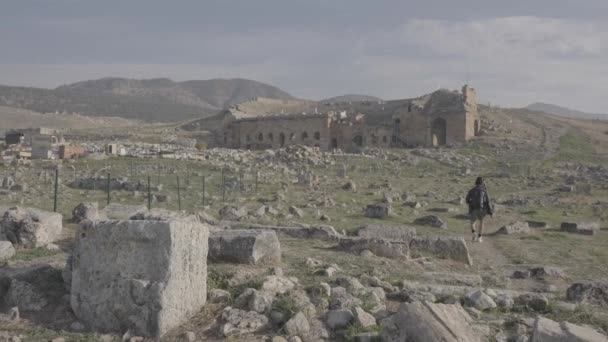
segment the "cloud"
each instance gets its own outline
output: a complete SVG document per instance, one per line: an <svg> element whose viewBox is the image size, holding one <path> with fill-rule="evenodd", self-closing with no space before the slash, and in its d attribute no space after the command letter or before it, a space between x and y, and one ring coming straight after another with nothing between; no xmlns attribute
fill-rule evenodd
<svg viewBox="0 0 608 342"><path fill-rule="evenodd" d="M410 21L403 27L401 38L402 42L410 43L422 49L430 50L442 56L487 57L520 58L524 57L567 58L571 56L594 57L600 56L605 53L608 46L608 25L604 23L562 19L525 16L523 17L505 17L463 22L452 22L433 20L415 19Z"/></svg>

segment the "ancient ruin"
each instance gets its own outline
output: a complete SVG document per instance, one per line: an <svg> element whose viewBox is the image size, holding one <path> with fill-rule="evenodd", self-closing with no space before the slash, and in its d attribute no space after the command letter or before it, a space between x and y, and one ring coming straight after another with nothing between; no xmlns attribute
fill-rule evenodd
<svg viewBox="0 0 608 342"><path fill-rule="evenodd" d="M368 101L343 103L310 103L294 100L277 100L262 98L255 98L205 119L195 121L185 127L188 130L206 129L213 132L208 145L240 149L258 150L263 149L275 149L297 144L316 147L325 151L335 149L351 152L367 147L386 148L390 147L439 146L466 142L480 132L480 119L477 108L476 91L465 84L461 92L441 89L417 98L400 100L372 102Z"/></svg>

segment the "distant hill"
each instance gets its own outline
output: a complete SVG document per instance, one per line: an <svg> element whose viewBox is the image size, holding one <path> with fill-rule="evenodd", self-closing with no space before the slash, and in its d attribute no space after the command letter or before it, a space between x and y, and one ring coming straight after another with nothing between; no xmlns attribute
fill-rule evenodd
<svg viewBox="0 0 608 342"><path fill-rule="evenodd" d="M330 98L319 101L321 103L333 103L356 102L365 102L363 101L375 102L382 101L382 99L377 97L368 95L352 94L345 94L347 95L343 95Z"/></svg>
<svg viewBox="0 0 608 342"><path fill-rule="evenodd" d="M541 103L539 102L528 105L525 109L536 111L539 111L559 116L572 118L593 119L608 119L608 114L590 113L575 110L568 108L546 103Z"/></svg>
<svg viewBox="0 0 608 342"><path fill-rule="evenodd" d="M255 81L243 79L218 79L177 82L164 78L143 80L120 78L102 78L61 86L54 89L23 87L0 86L0 105L31 110L42 113L58 112L77 113L88 116L119 117L149 121L177 121L211 115L219 110L255 97L263 97L279 99L295 99L291 95L273 86Z"/></svg>

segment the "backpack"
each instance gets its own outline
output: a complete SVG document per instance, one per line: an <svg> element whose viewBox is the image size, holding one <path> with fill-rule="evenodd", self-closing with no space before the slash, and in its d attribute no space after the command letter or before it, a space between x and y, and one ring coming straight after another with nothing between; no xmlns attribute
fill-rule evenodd
<svg viewBox="0 0 608 342"><path fill-rule="evenodd" d="M475 187L475 188L471 190L470 201L469 206L470 204L471 209L483 209L484 207L485 192L483 188L481 187Z"/></svg>

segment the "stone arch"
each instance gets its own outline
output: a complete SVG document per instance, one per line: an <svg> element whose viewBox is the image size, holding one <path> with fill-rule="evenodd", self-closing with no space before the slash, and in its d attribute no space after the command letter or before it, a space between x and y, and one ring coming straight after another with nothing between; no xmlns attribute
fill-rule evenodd
<svg viewBox="0 0 608 342"><path fill-rule="evenodd" d="M388 142L387 137L385 134L382 138L382 142L386 144Z"/></svg>
<svg viewBox="0 0 608 342"><path fill-rule="evenodd" d="M280 147L284 147L286 138L284 133L282 131L279 135L279 143Z"/></svg>
<svg viewBox="0 0 608 342"><path fill-rule="evenodd" d="M479 136L480 130L480 124L479 120L475 120L474 123L474 136Z"/></svg>
<svg viewBox="0 0 608 342"><path fill-rule="evenodd" d="M336 138L332 138L331 141L331 145L332 149L337 149L338 147L338 139Z"/></svg>
<svg viewBox="0 0 608 342"><path fill-rule="evenodd" d="M305 130L303 133L302 131L301 138L303 140L304 140L308 138L308 134Z"/></svg>
<svg viewBox="0 0 608 342"><path fill-rule="evenodd" d="M432 146L440 146L446 144L447 136L447 124L445 119L441 118L437 118L431 122L431 140Z"/></svg>
<svg viewBox="0 0 608 342"><path fill-rule="evenodd" d="M246 136L246 140L247 142L251 141L251 137L248 133Z"/></svg>
<svg viewBox="0 0 608 342"><path fill-rule="evenodd" d="M373 145L376 145L378 142L378 137L374 134L372 134L371 137L371 141Z"/></svg>
<svg viewBox="0 0 608 342"><path fill-rule="evenodd" d="M292 141L295 140L295 133L291 133L289 139L290 140Z"/></svg>
<svg viewBox="0 0 608 342"><path fill-rule="evenodd" d="M258 136L258 141L263 141L263 133L259 133Z"/></svg>
<svg viewBox="0 0 608 342"><path fill-rule="evenodd" d="M318 131L314 133L314 139L316 140L320 140L321 136L320 131L319 133Z"/></svg>
<svg viewBox="0 0 608 342"><path fill-rule="evenodd" d="M272 141L273 143L274 137L273 133L268 133L268 139L271 143Z"/></svg>

